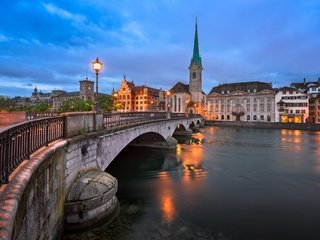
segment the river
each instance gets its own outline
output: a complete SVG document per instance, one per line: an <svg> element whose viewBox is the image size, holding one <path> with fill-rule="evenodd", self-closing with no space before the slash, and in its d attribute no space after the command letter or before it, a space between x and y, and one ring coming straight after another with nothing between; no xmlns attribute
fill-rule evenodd
<svg viewBox="0 0 320 240"><path fill-rule="evenodd" d="M126 148L106 170L119 180L118 198L121 204L121 211L119 216L111 225L92 229L83 233L65 235L63 239L174 239L255 240L299 239L320 240L320 132L293 130L260 129L221 127L207 127L194 134L192 139L179 144L176 151L153 150L141 148Z"/></svg>

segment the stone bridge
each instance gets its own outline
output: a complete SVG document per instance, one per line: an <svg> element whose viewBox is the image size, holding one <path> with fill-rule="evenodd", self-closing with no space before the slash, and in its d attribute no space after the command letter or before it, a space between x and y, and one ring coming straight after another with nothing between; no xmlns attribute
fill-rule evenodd
<svg viewBox="0 0 320 240"><path fill-rule="evenodd" d="M203 119L199 117L156 120L142 123L104 129L103 118L94 112L86 114L66 114L65 137L54 142L32 154L30 160L26 160L10 175L8 184L3 184L0 188L0 239L60 239L66 226L72 229L78 226L85 227L108 215L112 216L117 206L117 200L115 196L117 189L117 182L115 178L105 172L110 163L128 144L136 144L151 147L171 148L175 146L174 134L189 130L191 126L203 125Z"/></svg>

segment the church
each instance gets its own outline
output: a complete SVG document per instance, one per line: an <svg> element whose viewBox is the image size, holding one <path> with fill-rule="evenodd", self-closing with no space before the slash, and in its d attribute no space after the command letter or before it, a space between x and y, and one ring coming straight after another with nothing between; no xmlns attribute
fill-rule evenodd
<svg viewBox="0 0 320 240"><path fill-rule="evenodd" d="M166 94L166 102L167 110L176 113L205 114L205 101L206 96L202 89L202 63L199 50L198 32L197 25L197 21L196 19L195 28L195 34L194 39L193 54L189 68L189 84L185 84L181 82L177 82Z"/></svg>

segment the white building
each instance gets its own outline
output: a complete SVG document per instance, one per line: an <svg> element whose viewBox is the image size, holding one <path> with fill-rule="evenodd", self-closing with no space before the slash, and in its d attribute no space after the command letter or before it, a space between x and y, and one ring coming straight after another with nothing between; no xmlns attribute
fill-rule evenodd
<svg viewBox="0 0 320 240"><path fill-rule="evenodd" d="M292 123L305 123L309 115L309 98L307 94L298 90L294 88L286 87L278 89L275 98L276 107L275 108L275 122Z"/></svg>
<svg viewBox="0 0 320 240"><path fill-rule="evenodd" d="M252 82L241 82L237 83L223 84L213 88L207 96L207 118L212 120L229 121L235 121L272 122L274 121L275 92L273 89L271 84L263 82L254 81Z"/></svg>

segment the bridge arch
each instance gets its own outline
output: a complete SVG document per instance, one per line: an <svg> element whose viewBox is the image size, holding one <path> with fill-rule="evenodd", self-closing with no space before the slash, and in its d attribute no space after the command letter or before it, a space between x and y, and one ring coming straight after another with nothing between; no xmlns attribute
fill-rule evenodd
<svg viewBox="0 0 320 240"><path fill-rule="evenodd" d="M184 120L178 120L172 121L148 124L143 126L136 127L110 134L99 136L100 147L99 153L97 157L97 167L101 170L105 170L112 161L128 144L132 143L136 140L137 141L142 138L147 136L154 137L157 143L162 142L163 147L170 147L170 144L172 144L172 137L177 128L189 129L189 122ZM161 148L161 145L157 146Z"/></svg>

